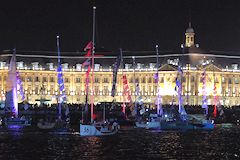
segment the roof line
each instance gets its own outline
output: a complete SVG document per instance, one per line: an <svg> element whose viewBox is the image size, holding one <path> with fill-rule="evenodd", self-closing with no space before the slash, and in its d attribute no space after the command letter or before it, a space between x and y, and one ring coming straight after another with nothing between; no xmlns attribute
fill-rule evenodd
<svg viewBox="0 0 240 160"><path fill-rule="evenodd" d="M208 54L190 53L191 54L187 53L183 54L182 53L178 54L180 53L176 54L171 54L159 55L160 58L173 57L190 56L200 56L207 57L224 58L235 58L240 59L240 56L232 56L226 55ZM30 55L16 54L17 57L21 57L36 58L58 58L58 56L39 55ZM123 56L123 58L134 58L132 57L139 58L156 58L156 55L148 55L144 56ZM81 56L61 56L61 58L72 59L84 59L87 57ZM117 58L117 56L105 56L101 57L94 57L97 59L106 59ZM0 57L8 57L12 56L12 54L2 54Z"/></svg>

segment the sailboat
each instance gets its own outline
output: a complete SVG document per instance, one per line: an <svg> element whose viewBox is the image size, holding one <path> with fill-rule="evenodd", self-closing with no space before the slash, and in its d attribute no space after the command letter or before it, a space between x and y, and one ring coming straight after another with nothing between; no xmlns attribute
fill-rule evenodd
<svg viewBox="0 0 240 160"><path fill-rule="evenodd" d="M80 136L104 136L116 134L118 131L119 126L118 125L116 122L113 122L113 124L111 124L105 121L97 123L94 122L93 117L93 113L94 91L94 61L95 45L94 40L95 42L95 14L96 8L94 5L93 10L93 35L91 48L90 48L92 53L91 57L92 61L92 68L91 66L92 72L92 84L91 105L91 122L88 124L86 124L80 123L80 130L79 132Z"/></svg>
<svg viewBox="0 0 240 160"><path fill-rule="evenodd" d="M63 78L62 69L60 58L60 51L59 36L57 36L57 42L58 60L58 66L57 71L58 81L59 93L57 99L58 97L58 108L57 119L53 122L40 120L37 125L40 129L44 129L48 130L50 129L54 129L54 131L58 133L67 132L69 131L69 122L70 124L69 109L67 105L66 107L65 114L66 120L67 121L63 120L62 115L62 108L63 104L66 100L66 98L64 84Z"/></svg>
<svg viewBox="0 0 240 160"><path fill-rule="evenodd" d="M191 115L187 114L183 105L182 100L182 94L181 96L182 90L182 84L181 80L182 74L183 73L180 66L179 65L178 71L178 75L176 79L176 87L178 95L179 106L178 113L177 117L173 117L173 119L171 120L162 118L160 122L160 129L163 130L211 130L214 128L214 124L210 121L195 115ZM206 94L203 94L203 106L206 110L206 114L207 113L206 96ZM205 84L203 80L203 84L205 87Z"/></svg>
<svg viewBox="0 0 240 160"><path fill-rule="evenodd" d="M157 113L153 114L150 114L148 120L139 119L138 117L137 122L136 120L135 124L137 128L154 129L160 129L160 123L163 112L161 102L160 92L160 88L158 87L157 88L157 97L156 99ZM157 65L156 64L157 71L154 76L155 82L157 85L158 86L158 80L159 78L158 73L159 61L158 56L159 58L158 45L156 45ZM144 114L145 110L145 108L143 108L140 110L140 114Z"/></svg>
<svg viewBox="0 0 240 160"><path fill-rule="evenodd" d="M31 120L26 119L24 116L23 116L19 118L18 106L17 87L19 85L18 82L20 82L20 78L21 77L17 76L16 59L16 51L14 48L13 52L13 56L11 57L8 74L7 81L6 91L5 110L6 116L4 119L4 124L9 128L17 128L31 125Z"/></svg>

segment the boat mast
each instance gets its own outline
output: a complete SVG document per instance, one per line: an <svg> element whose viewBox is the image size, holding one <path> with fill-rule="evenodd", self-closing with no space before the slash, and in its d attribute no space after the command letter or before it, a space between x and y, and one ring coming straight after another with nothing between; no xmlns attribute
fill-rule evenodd
<svg viewBox="0 0 240 160"><path fill-rule="evenodd" d="M58 118L61 119L61 108L60 93L60 89L59 78L60 80L59 73L60 71L59 70L61 66L60 55L60 51L59 40L59 36L55 37L57 38L57 45L58 59L58 70L57 68L58 74L58 88L59 86L58 93L58 97L57 98L58 102L57 100L58 104ZM62 73L62 70L61 71Z"/></svg>
<svg viewBox="0 0 240 160"><path fill-rule="evenodd" d="M135 76L135 56L132 57L133 61L133 71L134 83L135 87L134 98L134 115L137 116L138 106L137 108L136 98L137 88Z"/></svg>
<svg viewBox="0 0 240 160"><path fill-rule="evenodd" d="M162 114L162 111L159 111L163 109L161 108L160 104L161 106L160 101L160 90L158 86L159 78L158 67L159 69L159 54L158 45L156 45L156 49L157 61L157 65L156 66L157 70L156 77L157 91L157 113L158 115Z"/></svg>
<svg viewBox="0 0 240 160"><path fill-rule="evenodd" d="M124 101L124 99L123 95L124 97L123 92L124 94L123 87L124 89L123 85L124 87L123 80L123 67L124 69L123 62L123 56L122 51L123 53L122 48L120 48L120 57L121 55L120 63L120 67L122 74L121 78L122 76L122 83L120 83L120 88L122 88L122 94L120 98L120 102L121 102L121 98L123 98L122 101L123 99L123 104L122 105L123 109L122 110L125 116L125 109L126 105Z"/></svg>
<svg viewBox="0 0 240 160"><path fill-rule="evenodd" d="M93 107L94 103L93 105L94 101L94 62L95 46L95 18L96 6L93 6L93 26L92 30L93 28L92 33L92 84L91 82L92 86L91 101L91 123L93 123L93 111L94 105Z"/></svg>

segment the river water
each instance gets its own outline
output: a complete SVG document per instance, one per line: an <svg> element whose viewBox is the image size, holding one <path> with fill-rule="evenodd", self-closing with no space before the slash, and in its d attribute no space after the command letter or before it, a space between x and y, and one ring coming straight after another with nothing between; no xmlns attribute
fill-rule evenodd
<svg viewBox="0 0 240 160"><path fill-rule="evenodd" d="M76 132L63 135L46 132L42 132L34 129L16 130L12 130L0 129L0 160L19 160L23 159L30 160L76 160L80 159L93 160L106 160L115 159L128 160L169 159L231 159L240 159L240 126L235 126L229 129L217 128L212 131L187 131L183 132L175 131L152 131L130 127L123 128L118 134L112 136L100 137L80 137Z"/></svg>

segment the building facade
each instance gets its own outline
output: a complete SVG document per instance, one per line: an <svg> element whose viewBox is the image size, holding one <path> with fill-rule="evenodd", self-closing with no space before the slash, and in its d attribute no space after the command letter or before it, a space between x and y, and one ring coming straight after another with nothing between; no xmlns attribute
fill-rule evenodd
<svg viewBox="0 0 240 160"><path fill-rule="evenodd" d="M133 68L126 65L120 69L117 75L116 94L114 98L111 95L113 76L112 66L105 69L101 68L97 63L95 66L94 81L94 103L115 101L120 102L127 101L123 94L123 82L122 80L123 74L126 74L132 100L134 101L141 96L141 100L145 103L150 103L154 104L156 100L158 87L160 87L160 93L163 104L178 104L177 93L175 90L176 83L176 79L178 72L179 59L169 60L156 69L155 65L151 63L148 67L144 67L139 63ZM182 85L182 92L184 104L195 105L201 105L203 93L205 93L208 99L207 104L214 104L215 99L214 96L218 98L218 103L228 106L240 104L240 83L240 72L236 63L232 68L220 67L210 61L204 61L207 62L196 66L189 63L182 65L183 70ZM56 64L52 63L48 63L44 66L40 66L38 62L32 62L31 65L27 65L22 61L18 61L17 64L21 79L23 84L23 88L27 103L28 102L34 104L39 103L41 99L49 100L48 103L57 103L57 96L59 92L57 80ZM67 63L62 64L63 68L65 91L68 103L86 103L86 69L81 68L81 64L76 64L71 67L70 68ZM0 101L5 101L6 81L8 73L8 61L0 60L0 93L1 91ZM184 47L189 48L194 47L194 31L190 25L185 34L186 38ZM206 92L203 91L203 86L202 75L204 71L206 74ZM159 74L159 80L157 85L154 79L154 75L158 70ZM139 95L136 94L136 83L139 87ZM90 96L93 92L91 91L87 94ZM90 89L92 83L90 77Z"/></svg>

